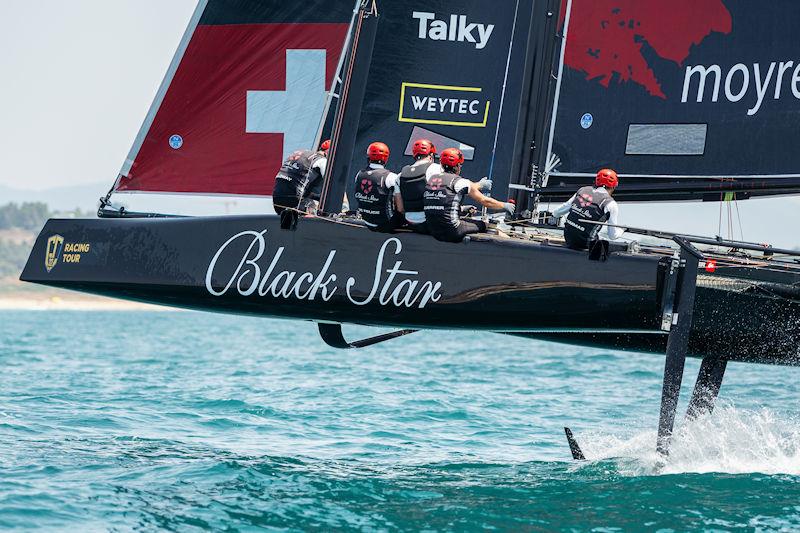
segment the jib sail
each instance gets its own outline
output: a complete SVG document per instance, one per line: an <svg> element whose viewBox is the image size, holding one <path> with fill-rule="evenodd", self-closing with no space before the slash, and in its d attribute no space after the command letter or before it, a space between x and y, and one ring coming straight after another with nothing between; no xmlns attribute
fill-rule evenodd
<svg viewBox="0 0 800 533"><path fill-rule="evenodd" d="M420 0L410 0L402 2L387 1L377 2L380 16L356 143L351 162L353 171L364 165L366 148L373 141L384 141L393 151L388 166L394 170L411 162L411 145L419 138L432 139L439 150L450 147L460 148L466 157L463 173L473 178L488 176L495 178L495 190L505 191L511 174L516 150L522 141L517 139L517 123L524 103L522 99L528 44L535 3L540 11L547 2L528 0L504 0L493 2L478 0L431 2Z"/></svg>
<svg viewBox="0 0 800 533"><path fill-rule="evenodd" d="M617 195L622 200L720 200L726 191L738 192L737 198L800 192L800 153L795 148L800 140L797 116L800 111L800 60L796 43L796 23L800 18L800 4L791 0L776 0L767 7L745 0L680 0L666 3L654 0L572 0L566 47L547 153L540 161L548 174L544 196L554 198L573 193L577 184L584 184L601 167L612 167L625 177Z"/></svg>
<svg viewBox="0 0 800 533"><path fill-rule="evenodd" d="M353 14L354 2L234 0L201 0L177 53L116 183L116 192L152 192L267 196L271 194L275 175L285 155L297 148L312 148L326 105L326 96L334 78Z"/></svg>

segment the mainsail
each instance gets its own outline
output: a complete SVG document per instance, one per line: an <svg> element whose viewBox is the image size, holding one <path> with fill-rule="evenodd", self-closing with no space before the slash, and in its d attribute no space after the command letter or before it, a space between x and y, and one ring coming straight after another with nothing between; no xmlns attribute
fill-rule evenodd
<svg viewBox="0 0 800 533"><path fill-rule="evenodd" d="M800 192L800 156L794 148L799 136L792 120L800 105L800 58L792 58L796 48L792 22L800 16L800 5L790 0L778 0L767 10L746 0L598 0L402 1L377 1L380 16L352 155L348 154L348 169L362 165L367 144L380 139L392 148L391 169L407 164L411 142L424 136L435 140L439 148L458 146L466 154L465 176L494 178L496 195L510 184L532 187L536 194L515 192L519 201L566 199L601 167L614 167L623 177L619 200L720 200ZM265 199L250 212L267 212L275 174L285 154L314 145L321 122L330 125L334 108L325 105L342 59L357 2L285 2L254 0L202 0L114 188L115 200L128 193L184 194ZM186 201L199 204L197 195Z"/></svg>
<svg viewBox="0 0 800 533"><path fill-rule="evenodd" d="M116 183L115 192L178 193L261 196L271 195L275 175L285 155L296 149L313 147L326 105L326 97L335 75L353 13L354 3L308 0L300 3L257 0L201 0L177 53Z"/></svg>
<svg viewBox="0 0 800 533"><path fill-rule="evenodd" d="M800 154L795 148L800 137L794 118L800 109L800 60L797 56L795 24L800 18L800 4L789 0L774 1L767 7L745 0L680 0L668 3L652 0L571 0L567 42L562 64L553 69L561 71L554 118L546 153L540 159L548 177L542 195L549 199L562 198L572 193L577 185L586 183L599 167L614 167L625 177L617 198L624 200L725 200L727 192L735 192L737 198L800 192Z"/></svg>

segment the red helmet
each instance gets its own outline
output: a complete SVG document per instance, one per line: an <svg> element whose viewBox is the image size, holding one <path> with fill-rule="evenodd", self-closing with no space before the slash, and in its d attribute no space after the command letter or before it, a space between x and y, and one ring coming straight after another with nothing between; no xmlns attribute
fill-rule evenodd
<svg viewBox="0 0 800 533"><path fill-rule="evenodd" d="M436 153L436 148L430 140L426 139L421 139L414 142L412 149L412 154L416 157L421 155L426 156Z"/></svg>
<svg viewBox="0 0 800 533"><path fill-rule="evenodd" d="M441 165L444 166L454 168L464 163L464 158L463 154L459 149L453 148L448 148L441 153L440 160Z"/></svg>
<svg viewBox="0 0 800 533"><path fill-rule="evenodd" d="M330 147L331 147L331 143L330 139L323 141L320 145L320 150L325 152L329 151Z"/></svg>
<svg viewBox="0 0 800 533"><path fill-rule="evenodd" d="M619 185L619 180L617 174L614 170L608 169L601 169L596 176L595 185L599 187L603 186L609 188L615 188Z"/></svg>
<svg viewBox="0 0 800 533"><path fill-rule="evenodd" d="M367 153L368 159L371 161L376 161L384 164L389 160L390 151L387 145L381 142L374 142L368 146Z"/></svg>

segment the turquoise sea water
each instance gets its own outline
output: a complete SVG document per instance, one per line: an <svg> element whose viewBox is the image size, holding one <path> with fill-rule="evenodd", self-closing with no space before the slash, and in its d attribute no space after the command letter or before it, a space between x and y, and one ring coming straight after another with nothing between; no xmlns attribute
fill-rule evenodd
<svg viewBox="0 0 800 533"><path fill-rule="evenodd" d="M722 392L725 403L714 415L682 429L670 460L660 469L653 451L663 364L660 356L593 350L485 334L442 332L417 334L360 352L335 351L319 342L314 324L191 313L38 312L4 311L0 321L0 528L83 531L176 530L464 530L487 529L532 531L789 530L800 528L799 370L731 364ZM572 426L591 461L582 464L571 462L562 427ZM684 406L699 363L689 362L683 398ZM366 330L350 328L352 338Z"/></svg>

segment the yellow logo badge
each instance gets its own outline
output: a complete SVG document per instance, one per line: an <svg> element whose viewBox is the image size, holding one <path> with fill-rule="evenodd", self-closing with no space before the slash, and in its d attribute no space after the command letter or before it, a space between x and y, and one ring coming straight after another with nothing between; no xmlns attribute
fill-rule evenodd
<svg viewBox="0 0 800 533"><path fill-rule="evenodd" d="M61 254L64 241L63 237L59 235L53 235L48 239L45 260L45 264L48 274L55 267Z"/></svg>

